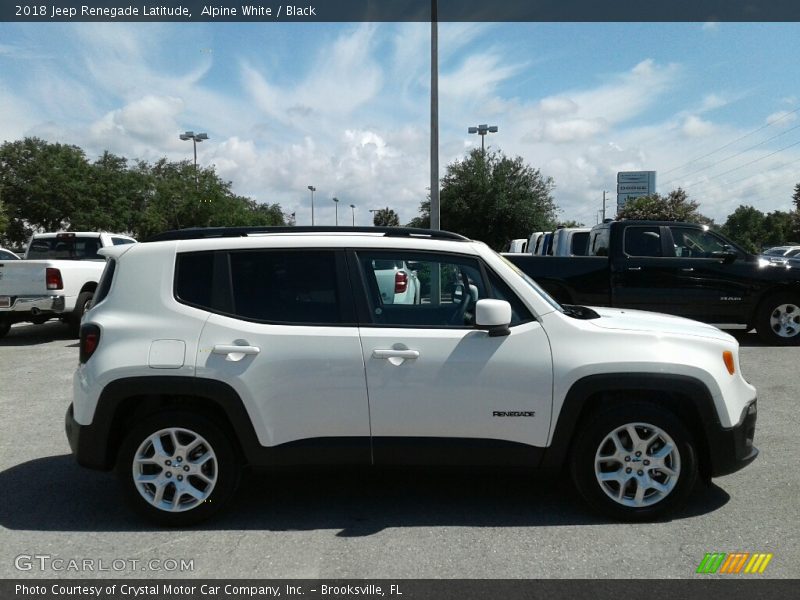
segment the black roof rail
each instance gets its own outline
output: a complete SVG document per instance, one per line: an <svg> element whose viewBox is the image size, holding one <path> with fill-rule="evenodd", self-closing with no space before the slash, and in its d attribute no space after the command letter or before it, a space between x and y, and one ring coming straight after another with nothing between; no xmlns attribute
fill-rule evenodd
<svg viewBox="0 0 800 600"><path fill-rule="evenodd" d="M199 239L227 237L246 237L252 234L322 233L380 233L387 237L413 237L444 240L469 241L467 237L448 231L403 227L387 227L375 226L369 227L357 226L250 226L248 227L224 227L190 228L168 231L151 236L146 242Z"/></svg>

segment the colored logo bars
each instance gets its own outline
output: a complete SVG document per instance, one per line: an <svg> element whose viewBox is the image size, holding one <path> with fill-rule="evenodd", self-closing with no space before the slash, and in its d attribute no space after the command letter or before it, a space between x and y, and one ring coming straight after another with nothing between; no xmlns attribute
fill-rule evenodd
<svg viewBox="0 0 800 600"><path fill-rule="evenodd" d="M773 557L773 553L706 553L703 559L695 572L702 574L712 574L716 573L725 574L736 574L743 573L748 574L763 573Z"/></svg>

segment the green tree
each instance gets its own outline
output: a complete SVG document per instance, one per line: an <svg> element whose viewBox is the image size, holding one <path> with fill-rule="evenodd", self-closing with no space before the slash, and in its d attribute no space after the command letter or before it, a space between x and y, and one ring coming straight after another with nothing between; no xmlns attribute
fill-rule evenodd
<svg viewBox="0 0 800 600"><path fill-rule="evenodd" d="M791 214L792 216L791 237L793 240L800 241L800 183L796 183L792 197L793 203L795 207Z"/></svg>
<svg viewBox="0 0 800 600"><path fill-rule="evenodd" d="M8 225L8 219L2 199L0 199L0 238L2 238ZM0 189L0 197L2 194L2 189Z"/></svg>
<svg viewBox="0 0 800 600"><path fill-rule="evenodd" d="M497 250L504 249L511 239L528 237L531 232L552 229L555 224L556 207L552 195L554 184L552 178L544 177L539 170L526 165L521 157L510 158L498 151L482 153L479 149L474 149L462 160L450 164L442 181L440 200L442 228L463 234L471 238L483 241ZM430 222L430 200L421 202L419 216L412 220L409 226L428 227Z"/></svg>
<svg viewBox="0 0 800 600"><path fill-rule="evenodd" d="M69 227L75 216L93 210L93 199L87 189L91 168L82 150L74 146L49 143L37 138L26 138L18 141L4 143L0 148L0 180L2 184L2 197L5 204L9 222L6 231L6 238L14 244L23 244L32 232L40 228L51 231Z"/></svg>
<svg viewBox="0 0 800 600"><path fill-rule="evenodd" d="M675 221L712 224L712 220L700 213L698 209L699 205L696 201L689 200L685 190L679 188L672 191L665 197L656 193L651 195L637 198L629 202L617 214L617 219L648 220Z"/></svg>
<svg viewBox="0 0 800 600"><path fill-rule="evenodd" d="M399 226L400 224L399 217L395 211L387 207L382 209L376 210L373 214L373 222L374 226Z"/></svg>
<svg viewBox="0 0 800 600"><path fill-rule="evenodd" d="M577 228L584 227L584 224L575 220L566 220L568 221L559 222L557 226L565 228Z"/></svg>
<svg viewBox="0 0 800 600"><path fill-rule="evenodd" d="M765 215L764 226L764 237L760 240L762 248L785 244L800 241L800 237L796 236L795 227L795 211L790 212L774 211Z"/></svg>
<svg viewBox="0 0 800 600"><path fill-rule="evenodd" d="M757 253L767 247L786 244L795 242L794 231L795 220L793 212L775 211L766 215L760 211L750 206L741 205L729 216L721 228L722 232L751 252Z"/></svg>
<svg viewBox="0 0 800 600"><path fill-rule="evenodd" d="M765 227L765 215L760 211L751 206L741 205L733 212L729 215L721 228L722 232L731 239L739 244L746 249L752 252L759 251L764 237Z"/></svg>
<svg viewBox="0 0 800 600"><path fill-rule="evenodd" d="M194 165L190 161L172 162L162 159L151 166L140 162L138 168L146 184L144 208L133 230L141 240L163 231L188 227L223 226L275 226L286 224L279 204L261 204L252 199L232 194L231 183L220 179L212 167L201 168L195 173Z"/></svg>
<svg viewBox="0 0 800 600"><path fill-rule="evenodd" d="M92 164L88 186L88 193L94 201L86 209L73 217L71 224L73 229L100 230L134 233L145 208L149 191L149 179L146 165L136 164L131 168L126 158L106 152Z"/></svg>

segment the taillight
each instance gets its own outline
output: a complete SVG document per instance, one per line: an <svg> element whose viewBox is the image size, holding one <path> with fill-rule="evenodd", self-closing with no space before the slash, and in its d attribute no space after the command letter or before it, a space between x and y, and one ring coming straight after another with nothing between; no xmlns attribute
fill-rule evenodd
<svg viewBox="0 0 800 600"><path fill-rule="evenodd" d="M395 276L395 294L401 293L405 293L407 289L408 285L408 275L403 271L398 271Z"/></svg>
<svg viewBox="0 0 800 600"><path fill-rule="evenodd" d="M49 290L58 290L63 289L63 283L61 274L59 269L55 268L46 268L46 288Z"/></svg>
<svg viewBox="0 0 800 600"><path fill-rule="evenodd" d="M97 325L89 324L83 324L80 329L79 354L79 362L82 364L87 362L91 357L99 345L100 337L100 329Z"/></svg>

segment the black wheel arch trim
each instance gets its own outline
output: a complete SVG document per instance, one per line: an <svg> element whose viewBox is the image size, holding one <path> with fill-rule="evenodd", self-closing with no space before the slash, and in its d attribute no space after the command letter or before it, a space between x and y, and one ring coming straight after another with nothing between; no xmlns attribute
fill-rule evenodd
<svg viewBox="0 0 800 600"><path fill-rule="evenodd" d="M239 447L246 461L250 461L261 447L254 428L242 400L233 388L227 384L216 380L183 376L143 376L116 380L108 384L103 390L97 403L92 424L88 426L81 426L81 442L76 453L79 463L85 466L107 470L113 468L119 447L130 420L144 412L148 413L161 408L176 408L176 399L202 399L207 407L212 407L223 414L234 433L233 444Z"/></svg>
<svg viewBox="0 0 800 600"><path fill-rule="evenodd" d="M714 441L723 430L710 392L704 383L697 379L682 375L658 373L609 373L587 376L574 383L568 392L553 428L552 442L545 452L541 465L544 469L553 470L562 469L570 453L575 436L585 418L596 408L589 405L595 397L602 402L607 397L626 392L656 392L661 403L670 402L671 397L675 403L674 410L683 421L687 420L686 410L692 410L685 405L687 398L696 412L696 418L689 417L690 422L684 423L694 435L702 438L697 440L699 456L703 470L716 471L712 449Z"/></svg>

